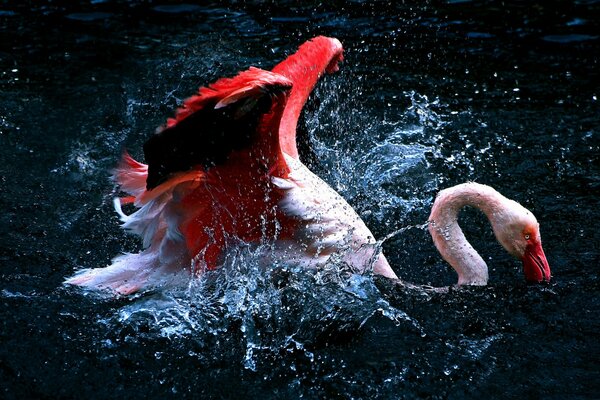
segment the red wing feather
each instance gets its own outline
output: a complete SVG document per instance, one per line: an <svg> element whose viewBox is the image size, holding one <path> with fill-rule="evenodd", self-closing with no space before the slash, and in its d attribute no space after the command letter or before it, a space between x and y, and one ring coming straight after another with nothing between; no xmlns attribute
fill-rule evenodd
<svg viewBox="0 0 600 400"><path fill-rule="evenodd" d="M285 105L286 95L292 85L288 79L281 75L255 68L251 68L232 78L223 78L208 87L199 89L199 94L188 99L177 112L175 118L168 120L167 124L148 140L144 146L145 158L148 164L148 173L146 188L151 190L167 180L176 173L194 169L207 170L228 161L232 152L251 148L259 143L263 146L267 136L272 136L276 139L280 116L273 118L276 108L282 112ZM260 157L266 157L268 162L272 164L280 162L278 141L262 147Z"/></svg>

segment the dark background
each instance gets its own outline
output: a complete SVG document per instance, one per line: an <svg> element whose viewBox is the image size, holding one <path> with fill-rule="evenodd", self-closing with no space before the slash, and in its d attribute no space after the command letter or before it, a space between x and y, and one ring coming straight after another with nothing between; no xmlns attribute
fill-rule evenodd
<svg viewBox="0 0 600 400"><path fill-rule="evenodd" d="M199 5L149 1L101 1L1 2L0 16L0 397L5 398L322 398L597 398L600 388L599 302L600 116L600 2L594 1L300 2L218 2ZM310 37L323 34L339 38L347 51L340 72L322 81L307 105L299 129L309 145L304 155L310 168L332 185L356 208L378 238L399 231L384 243L384 250L399 277L413 283L441 286L454 284L456 275L438 256L425 230L411 227L426 221L434 194L444 187L471 180L490 185L532 210L540 222L544 246L554 277L551 285L526 286L519 265L501 250L482 215L468 209L461 223L490 266L490 286L439 293L403 289L373 277L331 284L309 275L292 275L283 286L253 274L216 273L209 285L187 295L152 294L130 299L107 299L62 286L63 279L82 267L102 267L121 251L139 251L139 242L121 231L111 205L114 189L108 177L124 147L140 159L143 141L199 86L253 65L269 69Z"/></svg>

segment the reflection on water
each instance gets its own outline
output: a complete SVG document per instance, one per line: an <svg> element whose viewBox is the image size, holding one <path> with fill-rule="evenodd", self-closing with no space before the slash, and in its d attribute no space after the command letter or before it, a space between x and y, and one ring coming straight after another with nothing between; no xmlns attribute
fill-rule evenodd
<svg viewBox="0 0 600 400"><path fill-rule="evenodd" d="M297 5L256 2L211 6L186 4L98 1L83 3L4 4L0 8L0 252L0 301L0 398L73 397L237 398L241 392L252 398L454 398L509 397L594 398L598 392L599 317L597 260L600 237L593 224L600 194L598 59L599 3L592 1L554 2L532 5L504 1L502 7L471 1L454 1L441 4L354 2L341 6L318 2ZM320 33L338 37L348 50L340 72L320 83L302 118L300 129L306 163L347 199L375 233L398 276L417 285L447 286L457 281L454 272L438 257L424 226L434 194L442 188L469 180L490 184L533 211L539 220L554 279L548 286L525 286L517 262L504 254L482 216L467 210L460 220L468 236L490 265L489 287L437 290L396 284L372 275L353 275L335 261L319 272L258 268L254 251L242 246L230 254L224 268L193 280L183 290L148 293L131 298L111 299L60 285L76 268L105 266L116 253L139 250L138 241L122 232L111 205L114 190L107 177L124 147L140 159L142 144L182 100L202 85L251 65L270 68L303 41Z"/></svg>

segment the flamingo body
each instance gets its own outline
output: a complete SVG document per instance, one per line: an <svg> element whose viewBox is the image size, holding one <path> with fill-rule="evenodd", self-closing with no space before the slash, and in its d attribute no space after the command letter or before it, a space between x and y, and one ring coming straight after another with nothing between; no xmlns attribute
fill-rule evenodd
<svg viewBox="0 0 600 400"><path fill-rule="evenodd" d="M377 250L373 236L364 223L344 199L300 162L296 146L296 124L302 108L318 79L326 72L334 72L342 58L342 46L337 39L318 37L303 44L298 51L270 71L252 68L232 78L221 79L184 102L182 108L143 146L147 164L139 163L126 153L114 174L117 184L129 195L114 202L124 227L142 238L144 250L138 254L127 254L116 258L109 267L82 270L65 282L71 284L125 294L178 282L204 270L217 268L231 243L239 240L251 244L268 243L274 256L287 262L309 267L320 267L334 254L341 254L342 260L360 272L373 265L374 271L392 278L396 277L382 254ZM120 206L131 202L140 209L130 215L124 214Z"/></svg>

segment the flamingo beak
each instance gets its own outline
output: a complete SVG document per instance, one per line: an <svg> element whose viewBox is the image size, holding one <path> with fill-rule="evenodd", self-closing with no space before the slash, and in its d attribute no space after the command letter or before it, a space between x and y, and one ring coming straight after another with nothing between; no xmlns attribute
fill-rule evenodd
<svg viewBox="0 0 600 400"><path fill-rule="evenodd" d="M524 255L522 259L524 272L526 280L530 282L536 282L538 283L544 281L549 282L551 277L551 271L542 247L540 240L527 244L527 246Z"/></svg>

